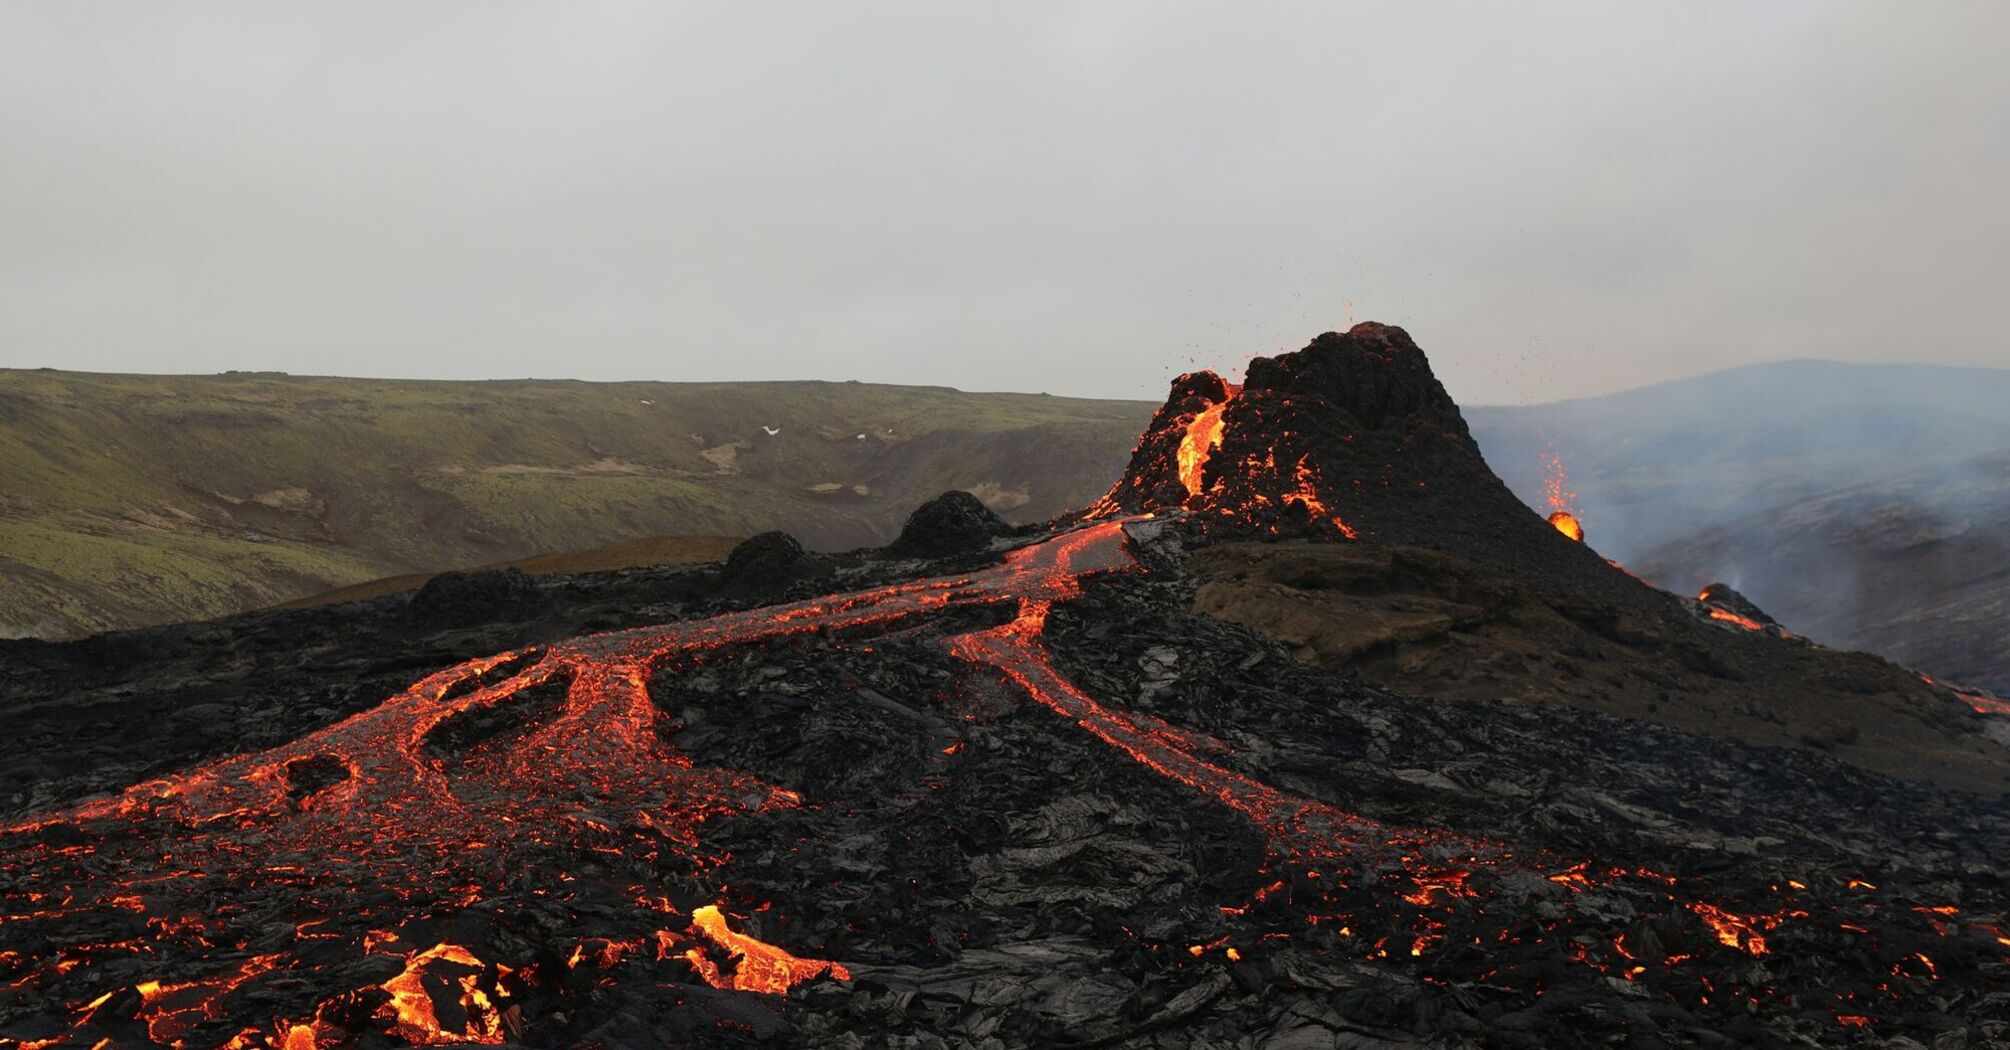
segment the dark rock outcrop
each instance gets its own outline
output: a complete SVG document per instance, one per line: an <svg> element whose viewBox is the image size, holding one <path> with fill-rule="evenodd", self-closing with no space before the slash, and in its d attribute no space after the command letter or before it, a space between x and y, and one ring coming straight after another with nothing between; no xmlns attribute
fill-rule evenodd
<svg viewBox="0 0 2010 1050"><path fill-rule="evenodd" d="M921 505L910 514L897 539L885 549L891 555L901 557L946 557L985 549L993 539L1009 532L1010 526L972 493L953 489Z"/></svg>
<svg viewBox="0 0 2010 1050"><path fill-rule="evenodd" d="M730 552L724 564L724 577L729 587L739 591L770 590L785 586L801 578L816 560L790 533L776 530L758 534L743 541Z"/></svg>
<svg viewBox="0 0 2010 1050"><path fill-rule="evenodd" d="M533 606L538 584L520 568L466 572L447 572L436 575L411 596L406 609L412 618L434 624L475 624L522 612Z"/></svg>
<svg viewBox="0 0 2010 1050"><path fill-rule="evenodd" d="M1707 605L1717 607L1761 624L1776 624L1776 620L1734 588L1722 582L1714 582L1704 587L1697 599Z"/></svg>

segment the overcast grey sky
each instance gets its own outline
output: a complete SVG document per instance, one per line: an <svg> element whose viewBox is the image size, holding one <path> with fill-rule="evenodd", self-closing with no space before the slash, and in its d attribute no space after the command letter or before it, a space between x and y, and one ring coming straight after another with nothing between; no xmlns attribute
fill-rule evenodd
<svg viewBox="0 0 2010 1050"><path fill-rule="evenodd" d="M706 379L845 378L1151 399L1191 364L1232 367L1359 319L1406 325L1462 401L1528 401L1595 393L1757 360L1801 356L2010 365L2000 305L2010 281L2010 76L2002 66L2010 4L1991 2L1039 3L105 3L4 1L0 34L0 365L167 372L255 369L376 376Z"/></svg>

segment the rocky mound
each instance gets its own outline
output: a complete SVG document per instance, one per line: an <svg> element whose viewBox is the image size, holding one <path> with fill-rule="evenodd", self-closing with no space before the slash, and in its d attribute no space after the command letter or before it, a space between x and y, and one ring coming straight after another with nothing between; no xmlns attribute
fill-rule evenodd
<svg viewBox="0 0 2010 1050"><path fill-rule="evenodd" d="M1402 328L1368 322L1341 333L1325 332L1300 351L1252 360L1240 388L1207 371L1179 377L1135 449L1125 474L1091 513L1184 511L1206 537L1342 539L1431 547L1515 572L1535 584L1622 602L1640 602L1644 591L1583 543L1529 509L1494 475L1421 349Z"/></svg>
<svg viewBox="0 0 2010 1050"><path fill-rule="evenodd" d="M1728 618L1735 617L1732 621L1745 625L1755 624L1762 627L1777 624L1776 620L1767 614L1748 598L1727 584L1720 582L1714 582L1702 588L1698 595L1698 601L1709 607L1714 612L1731 614Z"/></svg>
<svg viewBox="0 0 2010 1050"><path fill-rule="evenodd" d="M953 489L923 504L909 515L900 533L887 549L890 555L905 557L943 557L985 550L993 539L1010 532L1010 526L972 493Z"/></svg>
<svg viewBox="0 0 2010 1050"><path fill-rule="evenodd" d="M801 578L813 566L815 559L791 534L777 530L757 534L735 546L729 553L723 565L723 574L729 586L742 592L757 593L779 590Z"/></svg>
<svg viewBox="0 0 2010 1050"><path fill-rule="evenodd" d="M529 575L518 568L436 574L412 594L408 602L409 613L415 619L430 623L477 623L518 610L533 599L536 589Z"/></svg>

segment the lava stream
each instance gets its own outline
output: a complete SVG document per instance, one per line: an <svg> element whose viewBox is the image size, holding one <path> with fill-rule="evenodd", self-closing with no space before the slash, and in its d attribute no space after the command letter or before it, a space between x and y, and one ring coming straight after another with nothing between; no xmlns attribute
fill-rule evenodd
<svg viewBox="0 0 2010 1050"><path fill-rule="evenodd" d="M1010 603L1018 615L1003 626L950 638L955 656L1004 675L1028 696L1133 761L1243 816L1267 836L1274 861L1317 878L1316 868L1366 869L1377 856L1395 860L1393 897L1428 911L1475 897L1473 870L1512 862L1500 843L1384 824L1271 786L1228 767L1225 746L1147 715L1113 709L1074 687L1053 665L1043 641L1049 609L1077 595L1084 575L1138 567L1126 548L1127 519L1102 521L1014 551L989 569L695 620L588 636L549 647L487 656L429 676L377 707L267 752L231 757L133 787L118 796L0 828L0 926L21 926L47 950L0 953L0 989L19 989L79 971L98 998L77 1004L57 1031L4 1033L24 1048L90 1041L104 1026L137 1021L155 1044L184 1045L199 1028L241 1016L225 1000L264 981L306 982L332 950L403 959L403 970L365 988L329 988L313 1013L237 1032L227 1045L305 1047L345 1043L366 1022L412 1043L501 1042L518 1021L512 997L542 978L528 960L481 959L481 944L441 935L442 918L476 909L532 859L614 853L679 874L681 905L656 885L621 890L664 924L627 942L580 946L567 967L611 963L653 944L653 959L720 989L776 993L818 976L849 977L841 963L798 957L728 926L714 874L728 857L705 846L702 825L717 816L798 806L795 793L741 773L697 766L665 740L647 682L672 658L803 633L890 624L954 607ZM1729 949L1759 956L1779 919L1690 904ZM1651 873L1561 865L1561 873L1536 876L1571 893L1629 878L1667 886ZM129 1000L118 995L137 966L193 953L206 974L142 982ZM1417 956L1437 944L1443 924L1429 918L1403 942ZM131 928L142 915L146 933L107 939L102 930ZM271 945L270 930L283 923L293 941Z"/></svg>

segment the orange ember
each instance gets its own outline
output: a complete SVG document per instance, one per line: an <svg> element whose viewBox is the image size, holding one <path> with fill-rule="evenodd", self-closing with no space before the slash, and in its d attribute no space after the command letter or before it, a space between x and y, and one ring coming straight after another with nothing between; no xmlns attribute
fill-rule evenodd
<svg viewBox="0 0 2010 1050"><path fill-rule="evenodd" d="M1549 523L1565 536L1580 543L1584 541L1584 534L1581 524L1574 514L1562 509L1551 514L1548 519Z"/></svg>
<svg viewBox="0 0 2010 1050"><path fill-rule="evenodd" d="M1189 422L1177 453L1179 477L1190 497L1200 495L1205 465L1213 450L1221 444L1224 428L1223 416L1237 389L1230 386L1228 397L1203 409Z"/></svg>
<svg viewBox="0 0 2010 1050"><path fill-rule="evenodd" d="M1569 512L1575 507L1577 494L1569 489L1566 470L1557 453L1553 449L1546 452L1545 496L1551 512Z"/></svg>

